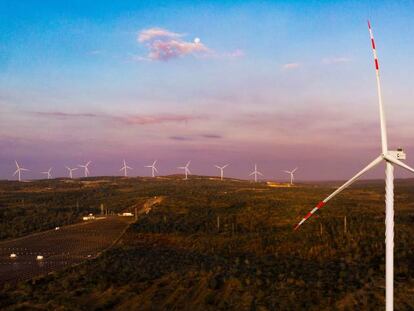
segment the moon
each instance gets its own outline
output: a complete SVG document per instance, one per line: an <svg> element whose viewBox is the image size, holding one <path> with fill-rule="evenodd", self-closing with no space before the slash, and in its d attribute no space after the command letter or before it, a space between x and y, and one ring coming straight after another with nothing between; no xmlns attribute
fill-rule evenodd
<svg viewBox="0 0 414 311"><path fill-rule="evenodd" d="M194 40L195 45L196 44L200 43L201 39L200 41L200 38L196 37Z"/></svg>

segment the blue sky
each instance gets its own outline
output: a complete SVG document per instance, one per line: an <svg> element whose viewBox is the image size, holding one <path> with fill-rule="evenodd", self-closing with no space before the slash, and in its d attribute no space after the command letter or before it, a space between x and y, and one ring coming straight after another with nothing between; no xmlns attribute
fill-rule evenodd
<svg viewBox="0 0 414 311"><path fill-rule="evenodd" d="M230 162L229 175L245 178L256 161L268 178L287 179L280 170L299 165L298 179L339 179L347 177L379 152L378 115L374 73L366 21L371 18L378 47L391 146L404 145L408 152L413 151L412 100L414 94L411 77L414 29L412 17L413 1L383 2L296 1L266 2L228 1L195 3L191 1L172 2L120 1L0 1L0 178L11 178L15 158L32 170L27 177L38 178L41 170L53 165L57 177L66 174L64 165L73 166L92 159L95 174L116 174L123 158L128 159L138 175L149 174L142 166L157 158L164 174L176 173L176 167L191 158L194 173L215 174L212 164ZM380 177L383 171L379 170L367 177Z"/></svg>

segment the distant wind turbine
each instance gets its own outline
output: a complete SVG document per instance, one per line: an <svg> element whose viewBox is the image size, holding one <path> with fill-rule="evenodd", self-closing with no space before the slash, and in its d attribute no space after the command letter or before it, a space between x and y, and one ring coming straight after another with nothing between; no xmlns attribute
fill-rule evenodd
<svg viewBox="0 0 414 311"><path fill-rule="evenodd" d="M255 167L254 171L250 174L248 175L250 176L254 175L254 181L257 182L257 179L258 175L263 176L263 174L257 170L257 164L255 164L255 166L253 167Z"/></svg>
<svg viewBox="0 0 414 311"><path fill-rule="evenodd" d="M86 164L82 165L77 165L80 167L84 169L84 177L88 177L90 173L89 169L88 168L88 167L91 163L93 161L88 161Z"/></svg>
<svg viewBox="0 0 414 311"><path fill-rule="evenodd" d="M69 174L69 178L73 179L73 171L77 170L79 168L70 168L66 166L67 171L68 169Z"/></svg>
<svg viewBox="0 0 414 311"><path fill-rule="evenodd" d="M217 165L213 165L220 170L220 176L221 180L223 180L224 174L224 169L230 164L227 164L221 167Z"/></svg>
<svg viewBox="0 0 414 311"><path fill-rule="evenodd" d="M187 180L188 178L188 174L191 174L191 171L189 170L189 166L191 162L191 161L192 160L188 161L186 165L182 167L178 167L178 169L183 169L185 174L185 178L183 179Z"/></svg>
<svg viewBox="0 0 414 311"><path fill-rule="evenodd" d="M297 170L299 168L295 168L295 169L291 171L286 171L288 170L282 171L288 174L290 174L290 185L293 185L294 183L294 174Z"/></svg>
<svg viewBox="0 0 414 311"><path fill-rule="evenodd" d="M51 173L52 169L53 168L49 168L49 169L50 170L46 171L40 173L45 174L47 175L47 179L51 179L52 177Z"/></svg>
<svg viewBox="0 0 414 311"><path fill-rule="evenodd" d="M158 171L156 167L157 160L155 160L152 165L144 166L147 168L151 168L152 176L153 177L155 177L155 173L158 173Z"/></svg>
<svg viewBox="0 0 414 311"><path fill-rule="evenodd" d="M17 168L13 175L14 177L17 173L18 175L18 181L21 181L21 172L24 171L30 171L27 169L19 166L18 162L15 159L16 168Z"/></svg>
<svg viewBox="0 0 414 311"><path fill-rule="evenodd" d="M128 176L127 171L128 169L132 170L134 168L127 166L129 165L127 165L125 160L123 160L123 165L120 170L120 171L124 171L124 177L127 177Z"/></svg>

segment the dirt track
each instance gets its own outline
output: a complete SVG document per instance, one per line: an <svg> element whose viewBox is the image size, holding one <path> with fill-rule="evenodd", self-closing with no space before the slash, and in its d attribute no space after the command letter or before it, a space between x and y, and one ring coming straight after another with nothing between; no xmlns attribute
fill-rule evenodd
<svg viewBox="0 0 414 311"><path fill-rule="evenodd" d="M7 282L13 283L58 270L96 256L102 251L111 246L120 236L126 228L132 217L123 217L113 216L103 219L95 220L64 227L62 227L58 230L52 230L27 236L22 238L8 241L0 242L0 286ZM44 257L41 261L35 259L38 254ZM13 252L18 256L14 259L9 257Z"/></svg>

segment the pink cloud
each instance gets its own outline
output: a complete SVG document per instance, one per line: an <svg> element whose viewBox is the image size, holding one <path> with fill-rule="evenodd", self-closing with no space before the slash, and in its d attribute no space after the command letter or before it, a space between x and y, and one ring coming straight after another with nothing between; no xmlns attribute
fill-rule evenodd
<svg viewBox="0 0 414 311"><path fill-rule="evenodd" d="M183 36L183 34L176 33L165 29L159 28L151 28L149 29L145 29L140 32L138 36L138 42L142 43L147 41L151 41L155 39L165 38L166 39L178 38Z"/></svg>
<svg viewBox="0 0 414 311"><path fill-rule="evenodd" d="M140 43L145 45L148 50L148 54L145 56L134 56L134 59L140 61L165 61L190 55L213 58L239 58L245 55L241 49L237 49L231 52L219 53L211 49L202 43L199 38L194 39L194 41L187 41L183 39L184 35L161 28L149 28L141 31L138 35L137 41Z"/></svg>
<svg viewBox="0 0 414 311"><path fill-rule="evenodd" d="M287 63L282 66L283 68L284 69L289 70L298 68L302 65L299 63Z"/></svg>
<svg viewBox="0 0 414 311"><path fill-rule="evenodd" d="M43 116L48 116L60 118L71 118L90 117L100 117L96 114L90 113L72 113L53 111L55 112L45 112L37 111L32 113Z"/></svg>
<svg viewBox="0 0 414 311"><path fill-rule="evenodd" d="M138 35L138 42L145 44L149 51L146 58L150 60L163 61L167 61L171 59L193 54L205 54L213 52L198 40L191 42L186 41L182 39L183 34L176 33L162 28L149 28L141 31Z"/></svg>
<svg viewBox="0 0 414 311"><path fill-rule="evenodd" d="M124 117L116 118L127 124L136 125L149 125L154 124L171 123L175 123L188 122L194 120L201 119L201 116L182 115L168 114L161 114L157 115L135 115Z"/></svg>

